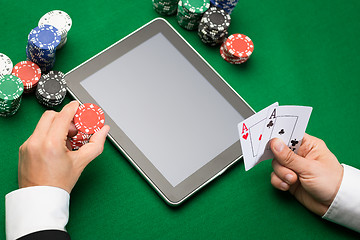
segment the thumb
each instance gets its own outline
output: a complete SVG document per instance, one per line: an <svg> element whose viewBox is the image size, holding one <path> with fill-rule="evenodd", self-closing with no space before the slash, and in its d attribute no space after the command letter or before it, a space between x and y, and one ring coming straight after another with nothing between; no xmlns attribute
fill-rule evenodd
<svg viewBox="0 0 360 240"><path fill-rule="evenodd" d="M109 125L105 125L101 130L92 135L89 142L81 147L76 153L77 153L81 162L86 166L94 159L99 155L101 154L103 150L106 137L110 129Z"/></svg>
<svg viewBox="0 0 360 240"><path fill-rule="evenodd" d="M308 169L306 166L308 162L308 160L298 155L291 150L282 140L278 138L275 138L270 141L270 145L272 152L273 152L276 159L280 164L294 171L299 174L303 173Z"/></svg>

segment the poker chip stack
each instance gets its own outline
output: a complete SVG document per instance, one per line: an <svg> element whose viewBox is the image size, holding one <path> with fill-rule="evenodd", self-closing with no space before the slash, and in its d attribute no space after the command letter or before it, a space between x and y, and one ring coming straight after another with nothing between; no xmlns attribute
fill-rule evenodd
<svg viewBox="0 0 360 240"><path fill-rule="evenodd" d="M203 14L209 9L210 5L210 1L208 0L180 0L178 4L178 8L176 17L177 19L178 24L182 27L188 30L194 30L198 28L198 26Z"/></svg>
<svg viewBox="0 0 360 240"><path fill-rule="evenodd" d="M63 101L66 95L66 84L65 77L63 73L59 71L50 71L48 74L42 75L40 79L36 88L35 95L39 103L40 103L48 107L54 107L61 104Z"/></svg>
<svg viewBox="0 0 360 240"><path fill-rule="evenodd" d="M83 133L80 131L78 131L77 135L69 139L72 150L77 150L82 146L88 143L92 135Z"/></svg>
<svg viewBox="0 0 360 240"><path fill-rule="evenodd" d="M250 57L253 52L254 48L253 42L252 41L248 36L241 34L234 34L230 36L229 36L225 42L221 45L220 49L220 53L223 59L228 62L234 64L240 64L246 62Z"/></svg>
<svg viewBox="0 0 360 240"><path fill-rule="evenodd" d="M39 80L41 76L41 71L40 67L36 64L30 61L21 61L15 65L12 71L12 74L20 78L24 86L24 93L29 93L34 91L35 90Z"/></svg>
<svg viewBox="0 0 360 240"><path fill-rule="evenodd" d="M75 126L78 130L78 134L70 139L71 146L74 151L78 149L85 144L89 142L90 138L94 133L98 131L104 126L105 120L105 116L103 111L100 107L95 104L89 103L84 104L80 105L74 117L73 121Z"/></svg>
<svg viewBox="0 0 360 240"><path fill-rule="evenodd" d="M4 54L2 53L0 53L0 75L12 74L11 73L11 71L13 67L13 64L10 58Z"/></svg>
<svg viewBox="0 0 360 240"><path fill-rule="evenodd" d="M40 67L42 72L45 73L49 72L53 67L55 63L55 59L56 47L60 44L61 40L61 36L58 30L54 26L50 25L41 25L31 30L28 36L28 43L26 48L27 60L36 63Z"/></svg>
<svg viewBox="0 0 360 240"><path fill-rule="evenodd" d="M212 6L206 11L201 19L198 29L198 34L202 42L211 46L215 46L224 42L224 41L228 35L228 28L231 22L231 16L222 9Z"/></svg>
<svg viewBox="0 0 360 240"><path fill-rule="evenodd" d="M7 74L5 75L1 75L0 78L0 116L7 117L14 115L18 110L20 107L23 91L23 84L19 77Z"/></svg>
<svg viewBox="0 0 360 240"><path fill-rule="evenodd" d="M61 48L66 44L67 40L67 35L71 28L72 24L72 20L69 15L65 12L60 10L54 10L47 13L43 16L41 18L39 21L38 25L39 27L43 25L51 25L55 27L60 32L61 36L61 40L59 44L56 48L57 50Z"/></svg>
<svg viewBox="0 0 360 240"><path fill-rule="evenodd" d="M224 10L228 13L231 14L239 0L210 0L211 2L211 4Z"/></svg>
<svg viewBox="0 0 360 240"><path fill-rule="evenodd" d="M153 8L155 11L162 15L172 15L176 13L179 0L152 0Z"/></svg>

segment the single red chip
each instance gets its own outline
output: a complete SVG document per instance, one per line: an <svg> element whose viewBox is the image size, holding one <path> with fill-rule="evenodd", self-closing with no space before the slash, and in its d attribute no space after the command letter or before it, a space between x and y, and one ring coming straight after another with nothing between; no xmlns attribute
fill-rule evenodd
<svg viewBox="0 0 360 240"><path fill-rule="evenodd" d="M234 34L230 36L229 36L225 43L225 50L231 54L237 57L244 58L250 57L254 49L254 46L252 41L248 36L241 34Z"/></svg>
<svg viewBox="0 0 360 240"><path fill-rule="evenodd" d="M18 77L22 80L24 87L24 91L28 91L34 88L37 84L41 76L41 71L40 67L36 64L30 61L21 61L15 65L12 71L12 74Z"/></svg>
<svg viewBox="0 0 360 240"><path fill-rule="evenodd" d="M74 123L76 128L80 131L87 134L93 134L98 131L103 127L105 122L105 118L103 110L98 106L94 104L90 103L87 103L80 105L74 117Z"/></svg>

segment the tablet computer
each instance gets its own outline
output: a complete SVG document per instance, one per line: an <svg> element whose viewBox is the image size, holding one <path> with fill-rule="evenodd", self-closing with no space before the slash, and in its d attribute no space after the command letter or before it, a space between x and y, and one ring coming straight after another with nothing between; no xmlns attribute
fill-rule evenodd
<svg viewBox="0 0 360 240"><path fill-rule="evenodd" d="M99 105L104 111L107 123L111 128L108 137L167 203L177 206L236 162L242 155L236 124L255 113L252 109L222 78L181 36L165 19L157 18L106 49L66 74L68 89L72 96L82 103L90 102Z"/></svg>

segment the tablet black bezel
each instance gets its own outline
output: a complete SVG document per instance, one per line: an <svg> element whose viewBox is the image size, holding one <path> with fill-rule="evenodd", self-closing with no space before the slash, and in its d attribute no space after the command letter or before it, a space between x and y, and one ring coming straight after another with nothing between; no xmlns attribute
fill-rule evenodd
<svg viewBox="0 0 360 240"><path fill-rule="evenodd" d="M98 104L80 84L86 78L150 38L155 35L161 32L183 55L236 110L245 118L255 114L253 110L190 45L185 41L167 21L161 18L157 18L124 38L72 70L66 74L68 89L72 96L82 103L91 102ZM235 142L219 155L210 161L174 188L166 179L126 135L105 112L106 123L111 127L108 137L117 146L136 168L167 202L171 205L178 205L225 170L239 159L242 154L239 141Z"/></svg>

